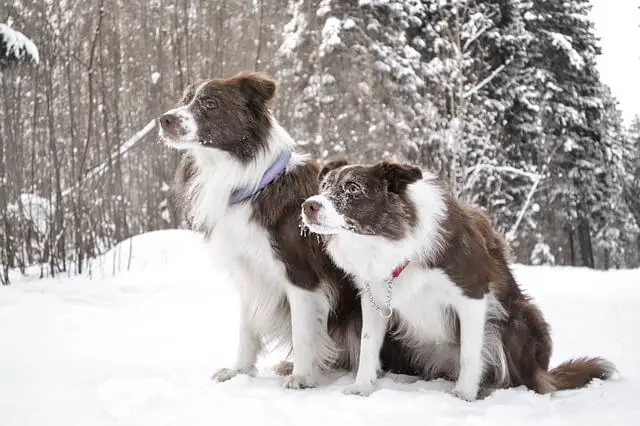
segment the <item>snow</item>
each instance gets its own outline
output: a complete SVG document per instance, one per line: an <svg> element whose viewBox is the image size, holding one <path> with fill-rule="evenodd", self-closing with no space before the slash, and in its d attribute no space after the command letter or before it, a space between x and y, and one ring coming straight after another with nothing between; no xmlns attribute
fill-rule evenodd
<svg viewBox="0 0 640 426"><path fill-rule="evenodd" d="M18 59L22 59L22 55L26 53L35 64L39 63L39 53L37 48L33 41L20 32L13 29L7 25L0 23L0 36L5 42L7 46L7 53L14 56Z"/></svg>
<svg viewBox="0 0 640 426"><path fill-rule="evenodd" d="M334 17L329 17L325 22L324 26L321 33L322 35L322 41L319 47L319 53L320 57L324 56L327 53L331 52L335 46L340 45L342 42L339 36L342 26L342 22L338 19Z"/></svg>
<svg viewBox="0 0 640 426"><path fill-rule="evenodd" d="M400 384L382 378L379 391L368 398L342 395L341 390L353 377L341 377L319 388L302 391L283 390L270 368L283 354L271 354L259 364L258 378L240 377L218 385L208 379L215 369L231 365L237 341L238 301L222 266L210 263L207 249L200 236L185 230L156 231L132 238L97 260L85 276L39 280L28 277L12 277L14 284L0 289L0 414L2 426L59 425L193 425L314 425L341 424L374 426L391 424L414 425L569 425L634 425L640 416L637 396L640 391L640 365L636 360L640 337L640 310L636 309L640 291L640 270L605 272L565 267L515 267L517 277L539 304L552 327L555 347L552 365L578 355L602 355L617 364L622 376L609 382L598 382L585 389L544 396L522 389L501 390L483 401L468 403L455 399L448 393L452 384L443 381Z"/></svg>
<svg viewBox="0 0 640 426"><path fill-rule="evenodd" d="M153 72L151 75L152 84L157 84L158 80L159 81L161 74L158 72Z"/></svg>
<svg viewBox="0 0 640 426"><path fill-rule="evenodd" d="M324 17L327 13L331 12L331 0L322 0L319 5L316 14L316 16L320 18Z"/></svg>
<svg viewBox="0 0 640 426"><path fill-rule="evenodd" d="M50 221L53 216L54 206L50 201L35 194L27 193L20 194L20 204L22 207L22 214L27 220L31 221L40 235L46 235L48 230Z"/></svg>
<svg viewBox="0 0 640 426"><path fill-rule="evenodd" d="M46 235L51 218L52 218L54 209L53 202L46 199L35 194L29 193L24 193L19 196L18 202L7 204L7 211L12 214L18 215L22 215L27 221L31 222L40 236Z"/></svg>
<svg viewBox="0 0 640 426"><path fill-rule="evenodd" d="M569 59L571 65L577 69L581 69L584 65L584 60L577 51L573 48L571 39L566 35L554 32L547 32L551 38L553 45L565 53Z"/></svg>
<svg viewBox="0 0 640 426"><path fill-rule="evenodd" d="M289 4L288 13L292 18L284 27L283 41L277 53L285 57L291 56L296 49L302 42L305 33L307 28L307 21L305 15L301 10L304 2L304 0L300 0L297 2L290 2Z"/></svg>

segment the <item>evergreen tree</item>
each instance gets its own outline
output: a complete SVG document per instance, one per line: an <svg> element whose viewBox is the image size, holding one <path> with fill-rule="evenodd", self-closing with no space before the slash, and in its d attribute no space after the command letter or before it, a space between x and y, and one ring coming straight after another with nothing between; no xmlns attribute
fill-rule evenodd
<svg viewBox="0 0 640 426"><path fill-rule="evenodd" d="M534 37L529 61L533 70L539 70L537 85L540 95L540 123L544 130L544 139L537 149L528 149L533 160L541 166L544 156L550 160L550 181L545 192L542 215L549 220L560 224L559 233L567 235L571 263L595 267L593 238L605 225L612 207L606 203L615 198L619 179L619 169L610 166L612 161L621 162L615 155L617 140L606 133L608 128L619 124L608 122L615 119L605 112L610 95L600 81L595 59L600 52L593 24L588 18L590 5L588 0L574 0L563 2L541 0L531 3L531 9L525 13L526 25ZM555 245L563 245L561 238Z"/></svg>

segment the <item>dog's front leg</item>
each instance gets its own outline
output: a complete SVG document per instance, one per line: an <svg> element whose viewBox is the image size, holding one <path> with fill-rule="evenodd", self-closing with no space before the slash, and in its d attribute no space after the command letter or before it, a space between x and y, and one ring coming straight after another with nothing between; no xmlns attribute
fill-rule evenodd
<svg viewBox="0 0 640 426"><path fill-rule="evenodd" d="M469 401L474 401L477 397L484 369L483 354L482 354L484 343L484 333L486 320L487 300L486 296L479 299L473 299L463 296L455 306L460 322L460 368L459 375L452 393L457 397Z"/></svg>
<svg viewBox="0 0 640 426"><path fill-rule="evenodd" d="M211 378L217 381L221 382L229 380L239 374L245 374L253 376L257 373L255 366L259 352L262 348L262 344L260 339L251 326L244 308L241 312L239 334L239 338L236 359L233 368L223 368L217 371Z"/></svg>
<svg viewBox="0 0 640 426"><path fill-rule="evenodd" d="M290 308L292 337L293 359L293 370L290 375L284 379L283 387L291 389L301 389L315 387L317 383L316 359L321 348L319 343L326 334L326 321L323 321L323 316L320 307L320 294L313 291L308 290L289 284L286 291Z"/></svg>
<svg viewBox="0 0 640 426"><path fill-rule="evenodd" d="M357 374L354 383L343 390L345 394L368 396L374 391L374 385L377 379L380 366L380 353L383 343L386 331L388 320L382 316L372 305L366 297L361 297L362 315L362 327L360 343L360 350Z"/></svg>

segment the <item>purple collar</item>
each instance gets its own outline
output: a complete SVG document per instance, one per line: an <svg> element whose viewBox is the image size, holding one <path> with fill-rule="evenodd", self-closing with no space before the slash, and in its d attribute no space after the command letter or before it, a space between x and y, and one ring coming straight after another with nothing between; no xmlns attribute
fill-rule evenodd
<svg viewBox="0 0 640 426"><path fill-rule="evenodd" d="M292 155L292 151L286 151L281 153L271 167L265 172L257 186L252 189L247 188L235 190L231 195L230 202L231 205L237 204L246 200L271 183L284 172L289 161Z"/></svg>

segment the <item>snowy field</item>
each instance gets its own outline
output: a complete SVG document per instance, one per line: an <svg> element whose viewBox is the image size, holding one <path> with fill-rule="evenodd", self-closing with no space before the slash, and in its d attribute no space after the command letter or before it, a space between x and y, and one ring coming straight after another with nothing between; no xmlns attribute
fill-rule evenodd
<svg viewBox="0 0 640 426"><path fill-rule="evenodd" d="M200 237L188 231L160 231L136 237L96 262L90 274L82 277L41 280L13 276L14 285L0 289L0 426L202 425L403 425L437 426L459 424L488 425L640 425L640 296L640 271L597 272L580 269L517 267L515 272L525 288L534 296L551 324L556 345L552 365L574 356L601 355L616 363L622 375L614 381L594 383L587 389L542 396L523 389L501 390L481 402L467 403L450 396L451 384L442 381L399 384L383 378L379 391L368 398L342 395L341 388L353 379L345 376L319 389L300 391L283 390L270 368L282 354L273 354L261 361L258 378L240 377L219 385L208 380L214 369L231 365L236 345L237 300L227 279L211 265Z"/></svg>

